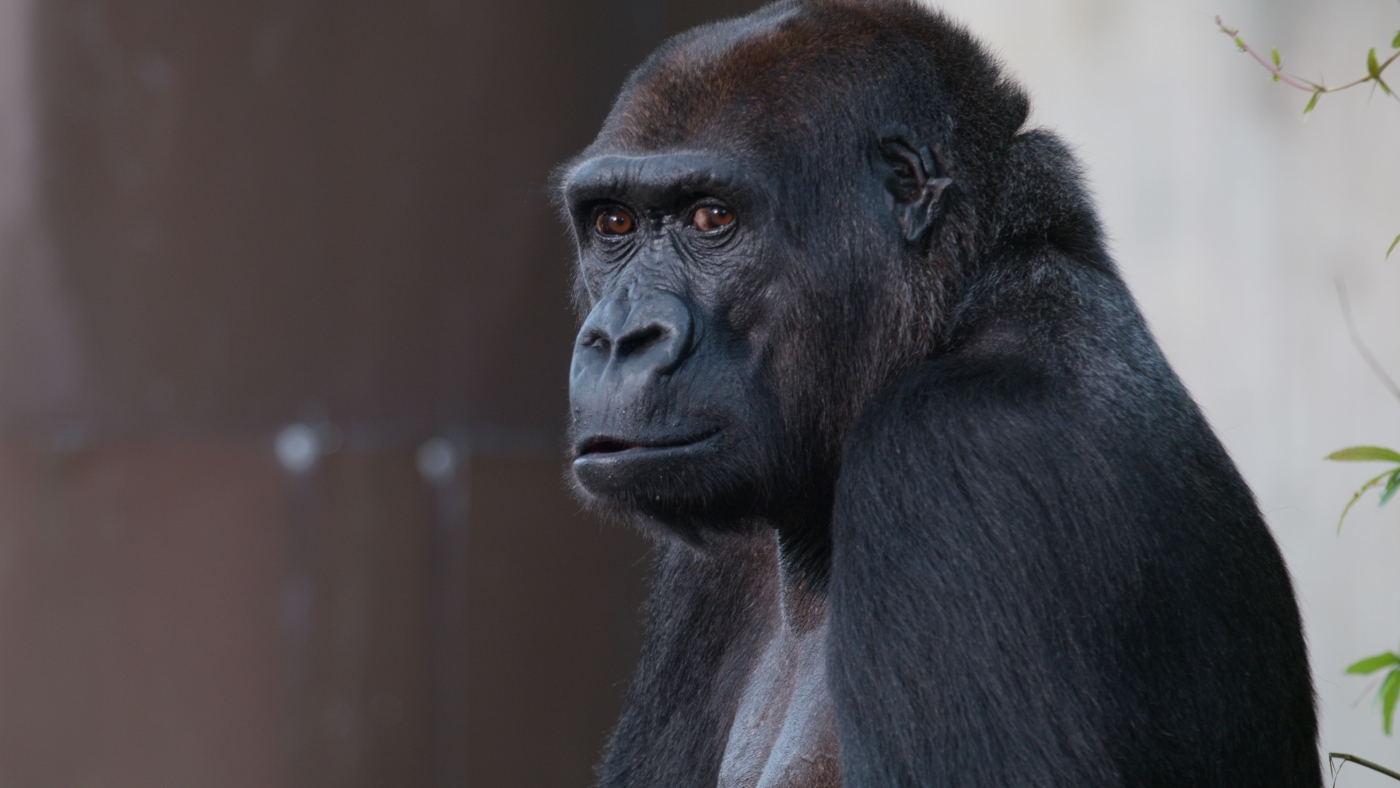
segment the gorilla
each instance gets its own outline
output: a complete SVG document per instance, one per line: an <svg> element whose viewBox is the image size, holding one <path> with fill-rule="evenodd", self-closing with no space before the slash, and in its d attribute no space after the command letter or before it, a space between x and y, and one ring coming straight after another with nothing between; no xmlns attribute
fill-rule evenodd
<svg viewBox="0 0 1400 788"><path fill-rule="evenodd" d="M749 16L697 28L669 40L629 77L595 141L557 174L560 203L577 245L575 298L582 316L570 373L572 480L587 506L640 523L657 547L644 650L598 775L604 788L894 788L898 786L1151 786L1315 788L1321 784L1314 700L1299 614L1286 568L1248 488L1155 343L1111 259L1075 160L1055 135L1025 126L1029 100L964 29L911 0L777 0Z"/></svg>

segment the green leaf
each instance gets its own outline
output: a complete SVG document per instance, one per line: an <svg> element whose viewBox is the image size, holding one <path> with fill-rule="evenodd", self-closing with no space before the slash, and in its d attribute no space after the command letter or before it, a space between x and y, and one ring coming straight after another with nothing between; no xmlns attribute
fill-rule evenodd
<svg viewBox="0 0 1400 788"><path fill-rule="evenodd" d="M1386 259L1388 259L1390 255L1400 243L1400 235L1397 235L1392 243L1386 253Z"/></svg>
<svg viewBox="0 0 1400 788"><path fill-rule="evenodd" d="M1368 674L1392 665L1400 665L1400 656L1392 652L1385 652L1361 660L1348 667L1345 672L1349 674Z"/></svg>
<svg viewBox="0 0 1400 788"><path fill-rule="evenodd" d="M1397 32L1396 36L1392 42L1392 48L1400 49L1400 32Z"/></svg>
<svg viewBox="0 0 1400 788"><path fill-rule="evenodd" d="M1276 68L1281 67L1281 58L1276 47L1271 50L1271 56L1273 64Z"/></svg>
<svg viewBox="0 0 1400 788"><path fill-rule="evenodd" d="M1320 96L1322 91L1315 91L1312 96L1312 97L1304 109L1303 114L1307 115L1314 109Z"/></svg>
<svg viewBox="0 0 1400 788"><path fill-rule="evenodd" d="M1378 693L1382 701L1383 727L1384 731L1388 736L1391 732L1393 716L1397 700L1400 700L1400 670L1394 670L1387 676Z"/></svg>
<svg viewBox="0 0 1400 788"><path fill-rule="evenodd" d="M1381 447L1369 446L1357 446L1339 450L1326 456L1325 460L1354 462L1361 461L1383 461L1400 463L1400 452Z"/></svg>
<svg viewBox="0 0 1400 788"><path fill-rule="evenodd" d="M1385 487L1380 496L1379 506L1384 506L1396 493L1400 488L1400 468L1390 475Z"/></svg>
<svg viewBox="0 0 1400 788"><path fill-rule="evenodd" d="M1380 80L1380 70L1374 47L1369 52L1367 58L1367 67L1368 73L1372 79Z"/></svg>

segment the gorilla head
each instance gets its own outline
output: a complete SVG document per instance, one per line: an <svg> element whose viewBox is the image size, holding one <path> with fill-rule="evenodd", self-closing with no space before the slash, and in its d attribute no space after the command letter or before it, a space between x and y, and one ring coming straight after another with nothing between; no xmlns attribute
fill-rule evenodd
<svg viewBox="0 0 1400 788"><path fill-rule="evenodd" d="M852 14L852 3L785 2L746 18L697 29L670 41L630 78L596 141L563 172L563 197L578 247L577 299L588 314L575 346L570 386L575 477L587 499L606 508L641 512L697 537L702 526L732 528L760 517L785 533L820 525L828 512L844 433L877 389L945 343L950 299L976 262L970 255L990 214L1004 150L1026 117L1026 101L964 32L908 3L872 3Z"/></svg>

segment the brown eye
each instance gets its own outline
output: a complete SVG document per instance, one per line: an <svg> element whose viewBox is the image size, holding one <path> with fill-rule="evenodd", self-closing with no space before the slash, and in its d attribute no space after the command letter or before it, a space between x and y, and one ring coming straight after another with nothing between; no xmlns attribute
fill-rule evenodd
<svg viewBox="0 0 1400 788"><path fill-rule="evenodd" d="M630 233L635 229L635 222L632 215L622 208L614 207L605 210L599 213L595 222L595 229L600 235L609 236L618 236Z"/></svg>
<svg viewBox="0 0 1400 788"><path fill-rule="evenodd" d="M693 216L692 224L695 229L704 232L712 231L731 224L734 220L734 213L727 208L716 206L707 206L697 209Z"/></svg>

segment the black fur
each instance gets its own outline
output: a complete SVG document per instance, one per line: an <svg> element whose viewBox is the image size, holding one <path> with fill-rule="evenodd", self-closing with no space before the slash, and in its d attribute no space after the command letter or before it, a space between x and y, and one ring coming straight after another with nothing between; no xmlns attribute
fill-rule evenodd
<svg viewBox="0 0 1400 788"><path fill-rule="evenodd" d="M744 18L699 28L669 41L631 76L596 142L561 173L561 196L579 245L578 305L586 314L571 383L577 490L595 508L648 522L659 548L646 648L600 776L607 788L716 786L738 705L763 651L788 626L799 595L829 624L824 654L844 786L1320 786L1313 697L1299 617L1286 569L1247 487L1156 346L1111 261L1073 159L1051 133L1024 129L1028 102L967 32L906 0L782 0ZM698 206L732 211L733 224L701 233L692 221ZM634 228L611 236L594 231L600 211L623 211Z"/></svg>

